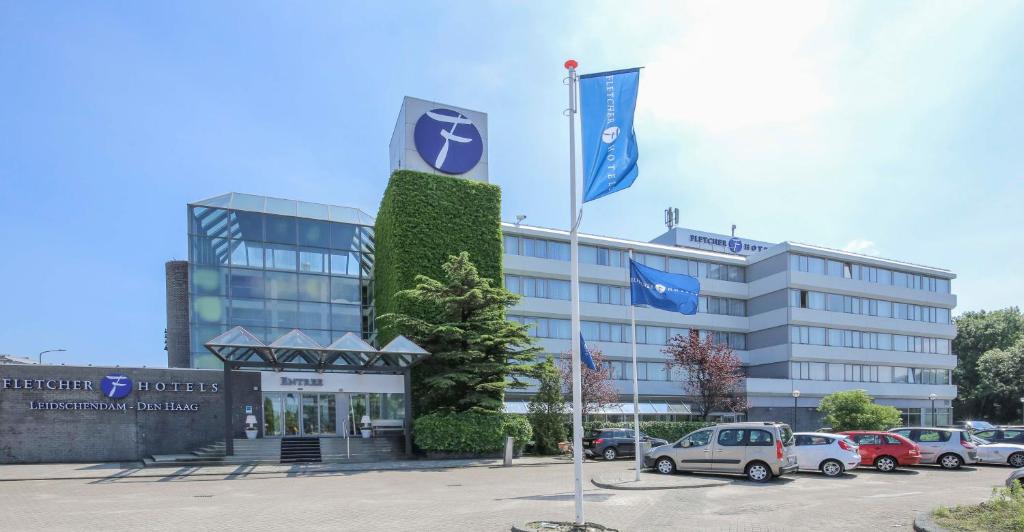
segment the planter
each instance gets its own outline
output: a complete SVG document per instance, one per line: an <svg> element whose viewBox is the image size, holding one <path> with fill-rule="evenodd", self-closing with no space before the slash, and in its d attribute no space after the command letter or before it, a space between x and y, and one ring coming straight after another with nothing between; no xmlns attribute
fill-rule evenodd
<svg viewBox="0 0 1024 532"><path fill-rule="evenodd" d="M258 430L254 429L249 429L245 430L246 437L251 440L256 439L258 432Z"/></svg>
<svg viewBox="0 0 1024 532"><path fill-rule="evenodd" d="M361 434L362 438L367 439L371 438L372 433L371 429L361 429Z"/></svg>

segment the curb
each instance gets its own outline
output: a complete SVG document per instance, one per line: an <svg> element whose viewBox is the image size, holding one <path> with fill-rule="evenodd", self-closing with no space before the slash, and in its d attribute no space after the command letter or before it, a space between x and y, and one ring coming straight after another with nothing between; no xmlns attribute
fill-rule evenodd
<svg viewBox="0 0 1024 532"><path fill-rule="evenodd" d="M618 529L609 528L599 524L587 521L583 526L588 530L599 530L607 532L619 532ZM516 525L511 525L511 532L537 532L537 528L522 528ZM575 529L579 531L584 529Z"/></svg>
<svg viewBox="0 0 1024 532"><path fill-rule="evenodd" d="M937 524L931 516L930 510L916 513L913 523L913 529L917 532L948 532L948 529L942 527Z"/></svg>
<svg viewBox="0 0 1024 532"><path fill-rule="evenodd" d="M122 469L106 475L58 476L11 478L0 478L0 482L16 482L70 480L125 480L145 478L176 478L183 479L191 477L213 476L228 477L233 476L241 478L252 476L277 475L315 476L334 473L413 470L444 469L475 467L493 467L501 464L497 460L484 463L457 463L439 464L435 462L431 464L404 464L389 467L384 463L375 463L370 467L355 467L357 464L347 464L343 467L276 470L278 471L192 471L178 472L181 468L165 467L161 473L151 472L133 474L134 471L153 471L153 468L141 468L136 470Z"/></svg>
<svg viewBox="0 0 1024 532"><path fill-rule="evenodd" d="M613 490L634 491L649 491L662 490L687 489L717 487L721 486L728 485L728 482L709 482L698 484L675 486L626 486L619 484L608 483L599 481L595 478L592 478L591 481L593 485L600 488Z"/></svg>

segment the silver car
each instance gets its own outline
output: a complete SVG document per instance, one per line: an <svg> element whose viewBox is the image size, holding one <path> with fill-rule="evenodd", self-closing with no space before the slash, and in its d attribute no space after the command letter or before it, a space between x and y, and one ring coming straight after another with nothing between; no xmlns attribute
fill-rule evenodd
<svg viewBox="0 0 1024 532"><path fill-rule="evenodd" d="M747 422L724 424L697 430L670 444L653 448L644 455L645 467L652 467L660 473L671 474L678 470L736 474L742 474L752 481L763 482L777 476L797 471L798 465L795 450L793 433L788 425L771 422Z"/></svg>
<svg viewBox="0 0 1024 532"><path fill-rule="evenodd" d="M971 441L971 435L967 430L947 428L921 427L901 427L889 431L905 437L919 445L921 454L921 464L934 463L946 469L957 469L966 464L975 464L978 460L976 445Z"/></svg>

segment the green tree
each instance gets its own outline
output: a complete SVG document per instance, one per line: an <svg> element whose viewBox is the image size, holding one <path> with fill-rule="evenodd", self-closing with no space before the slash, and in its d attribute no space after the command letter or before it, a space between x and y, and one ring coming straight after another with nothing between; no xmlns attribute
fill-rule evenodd
<svg viewBox="0 0 1024 532"><path fill-rule="evenodd" d="M978 359L977 368L979 383L975 391L977 396L984 398L986 404L990 405L986 418L999 422L1015 421L1020 419L1018 407L1022 405L1019 398L1024 397L1024 336L1013 345L1005 349L996 348L987 351Z"/></svg>
<svg viewBox="0 0 1024 532"><path fill-rule="evenodd" d="M855 430L886 430L901 424L901 414L895 407L878 405L873 402L873 398L863 390L848 390L834 393L824 397L821 401L818 411L825 414L824 420L826 424L836 431Z"/></svg>
<svg viewBox="0 0 1024 532"><path fill-rule="evenodd" d="M414 368L412 378L416 416L440 412L459 412L463 411L502 412L505 387L525 387L521 378L530 374L534 355L538 350L524 325L509 321L505 318L505 310L516 303L520 297L480 276L466 251L450 258L443 264L444 280L437 280L421 275L416 277L417 286L398 292L395 298L411 303L411 308L431 310L416 316L395 312L380 316L379 320L429 351L431 356Z"/></svg>
<svg viewBox="0 0 1024 532"><path fill-rule="evenodd" d="M548 358L535 366L534 375L538 382L538 391L531 399L528 406L528 418L533 430L533 436L537 452L541 454L556 454L558 450L558 443L567 440L567 435L565 425L566 411L564 398L561 391L562 379L560 371L554 364L552 359Z"/></svg>
<svg viewBox="0 0 1024 532"><path fill-rule="evenodd" d="M982 388L978 370L979 361L983 354L993 349L1007 349L1024 336L1024 316L1016 306L995 311L974 311L965 313L954 320L957 330L957 335L952 342L953 352L958 358L958 364L954 371L954 381L958 386L958 397L954 405L960 417L987 417L991 413L993 406L999 399L989 396L987 389Z"/></svg>

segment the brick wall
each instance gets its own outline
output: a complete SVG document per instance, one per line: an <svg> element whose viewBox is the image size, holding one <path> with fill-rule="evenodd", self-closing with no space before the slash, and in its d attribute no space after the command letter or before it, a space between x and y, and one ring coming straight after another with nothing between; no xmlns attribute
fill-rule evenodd
<svg viewBox="0 0 1024 532"><path fill-rule="evenodd" d="M212 370L0 365L0 463L134 461L153 454L173 454L186 452L224 437L223 372ZM257 418L261 420L259 372L234 372L233 377L233 426L238 437L243 436L245 405L251 405ZM126 375L132 382L131 391L125 398L115 399L105 397L102 387L103 377L115 374ZM196 410L167 410L168 402L177 407ZM150 410L151 405L158 405L162 410ZM59 409L61 405L80 408Z"/></svg>

